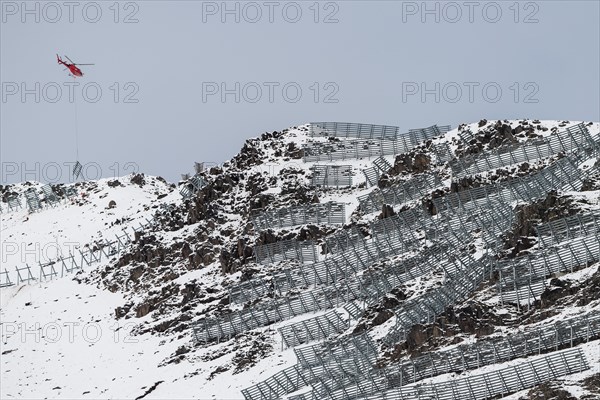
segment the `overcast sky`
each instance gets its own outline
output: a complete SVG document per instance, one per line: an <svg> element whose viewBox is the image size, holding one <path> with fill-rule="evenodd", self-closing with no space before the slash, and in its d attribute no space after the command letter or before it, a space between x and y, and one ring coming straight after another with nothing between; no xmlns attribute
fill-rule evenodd
<svg viewBox="0 0 600 400"><path fill-rule="evenodd" d="M175 182L183 172L191 172L194 161L220 163L238 152L246 138L312 121L343 121L395 125L405 129L441 124L455 125L486 119L532 118L600 121L600 10L598 1L473 2L329 1L268 2L136 1L63 2L1 1L0 66L2 97L0 105L2 184L29 179L69 182L69 164L79 159L89 179L125 175L134 169ZM55 54L68 55L75 63L96 63L81 67L85 75L74 80L57 63Z"/></svg>

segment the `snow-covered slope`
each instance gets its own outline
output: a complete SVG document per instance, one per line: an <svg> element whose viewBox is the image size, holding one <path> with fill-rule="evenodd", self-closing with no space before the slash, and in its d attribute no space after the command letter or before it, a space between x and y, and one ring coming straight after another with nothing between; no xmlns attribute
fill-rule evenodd
<svg viewBox="0 0 600 400"><path fill-rule="evenodd" d="M364 173L377 157L304 163L302 147L310 143L329 143L334 147L352 140L309 135L308 124L248 140L236 158L199 174L207 185L185 201L177 189L160 178L139 175L76 184L77 196L32 213L24 209L1 214L1 226L3 283L19 279L17 270L29 266L36 280L0 288L2 337L0 394L2 398L156 398L244 398L241 392L298 363L294 348L285 346L278 329L321 316L335 309L349 326L329 338L334 349L344 337L367 332L377 349L376 360L355 376L355 383L385 367L391 368L423 354L448 351L460 344L491 340L560 321L588 312L600 312L600 265L597 261L576 263L571 270L545 277L546 289L534 299L506 302L498 290L502 277L492 271L472 292L408 332L406 340L388 341L408 306L457 281L458 273L437 268L410 278L370 304L354 319L343 306L349 303L337 296L335 304L297 315L286 316L221 339L200 343L193 334L194 323L232 320L244 310L256 312L273 306L273 297L288 302L303 294L319 295L322 288L342 288L368 275L378 276L392 265L426 254L454 239L431 235L419 227L412 227L416 242L412 247L378 256L355 275L332 276L336 283L302 285L281 296L273 292L238 303L228 294L244 282L268 282L283 271L304 271L297 259L258 265L253 255L265 245L286 240L316 243L320 265L334 259L341 251L323 252L325 240L355 228L366 240L364 250L382 243L372 224L407 210L424 210L423 223L453 224L459 218L485 218L480 206L458 215L436 211L436 200L477 187L489 187L551 170L571 153L567 151L458 178L456 159L472 162L477 157L563 135L565 129L579 125L572 121L481 121L461 126L401 153L382 156L392 168L379 174L379 189L368 185ZM599 209L598 154L577 150L577 162L584 186L576 190L566 185L529 204L517 200L505 204L516 217L493 246L485 229L472 228L465 237L437 255L485 261L492 255L502 262L530 254L535 258L578 241L576 235L545 251L536 235L535 225ZM508 396L513 399L564 390L580 398L600 398L600 335L592 334L586 344L575 341L572 346L583 351L590 368ZM263 211L331 202L345 204L345 224L310 223L260 231L251 218ZM39 265L85 248L90 251L102 241L113 241L125 231L132 240L117 252L71 272L59 269L53 279L39 279ZM312 166L347 165L353 173L352 187L312 187ZM496 371L533 358L529 357L504 361L457 373L442 373L416 383L425 386ZM401 186L407 196L370 213L359 207L365 195L383 192ZM2 188L2 198L41 186L33 182ZM435 185L414 191L410 185L423 177L435 176ZM278 396L297 395L319 389L316 381ZM600 123L583 123L590 137L600 143ZM318 340L295 347L302 348L316 344ZM322 372L322 381L332 377Z"/></svg>

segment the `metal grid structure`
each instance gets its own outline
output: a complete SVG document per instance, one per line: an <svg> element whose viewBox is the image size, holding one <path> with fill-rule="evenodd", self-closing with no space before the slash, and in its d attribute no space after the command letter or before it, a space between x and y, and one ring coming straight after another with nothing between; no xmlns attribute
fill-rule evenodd
<svg viewBox="0 0 600 400"><path fill-rule="evenodd" d="M353 178L352 165L315 165L310 168L312 170L313 174L311 178L311 185L314 187L320 186L327 187L347 187L352 186Z"/></svg>
<svg viewBox="0 0 600 400"><path fill-rule="evenodd" d="M189 199L197 192L207 185L206 181L199 175L195 175L182 184L180 186L179 192L184 199Z"/></svg>
<svg viewBox="0 0 600 400"><path fill-rule="evenodd" d="M337 122L311 122L309 126L309 135L313 137L317 136L334 137L355 138L378 139L396 139L400 134L400 128L395 126L376 125L359 123Z"/></svg>
<svg viewBox="0 0 600 400"><path fill-rule="evenodd" d="M583 315L549 324L545 324L528 330L507 335L481 339L473 343L460 345L448 350L432 352L415 358L402 360L385 368L366 371L354 382L337 391L330 387L328 398L335 400L349 400L379 393L394 387L403 386L428 378L443 374L476 369L488 365L505 362L515 359L557 350L593 340L600 339L600 311L593 311ZM303 398L319 398L314 395Z"/></svg>
<svg viewBox="0 0 600 400"><path fill-rule="evenodd" d="M534 254L504 261L498 264L499 277L498 288L502 302L514 302L520 305L524 300L531 306L531 299L542 293L545 288L545 278L559 272L573 272L575 268L586 266L590 263L600 261L600 237L596 234L580 237L569 241L559 247L539 251Z"/></svg>
<svg viewBox="0 0 600 400"><path fill-rule="evenodd" d="M455 157L450 147L446 141L441 143L435 143L431 145L431 151L435 156L435 163L438 165L442 165L445 163L452 161Z"/></svg>
<svg viewBox="0 0 600 400"><path fill-rule="evenodd" d="M45 198L47 204L53 206L59 203L60 201L59 197L55 194L52 188L49 184L42 186L41 190L44 194Z"/></svg>
<svg viewBox="0 0 600 400"><path fill-rule="evenodd" d="M283 240L278 242L254 246L254 252L255 258L257 263L266 264L273 263L285 260L298 260L303 263L316 262L318 259L318 253L314 241Z"/></svg>
<svg viewBox="0 0 600 400"><path fill-rule="evenodd" d="M303 145L304 155L304 162L309 162L326 160L331 161L335 160L356 159L367 157L375 157L405 153L409 151L420 143L433 138L442 134L449 130L448 126L439 127L435 125L428 128L411 130L406 134L391 140L387 139L350 139L341 141L327 142L314 142Z"/></svg>
<svg viewBox="0 0 600 400"><path fill-rule="evenodd" d="M329 202L322 204L317 204L303 205L281 208L273 210L260 211L251 218L256 230L263 231L269 229L277 229L301 225L312 224L326 224L331 225L340 224L344 224L346 215L344 203Z"/></svg>
<svg viewBox="0 0 600 400"><path fill-rule="evenodd" d="M309 265L303 273L294 277L289 270L272 279L270 283L263 281L251 280L230 289L231 302L251 301L269 296L282 295L294 287L309 286L313 284L323 285L313 290L305 291L297 296L268 299L251 307L218 319L205 319L198 323L195 329L196 338L203 342L229 338L243 331L310 312L336 307L340 305L340 301L347 303L356 299L372 302L379 299L392 288L431 271L436 268L441 269L449 276L463 270L466 263L470 265L476 262L469 257L465 258L458 257L450 259L442 248L438 246L425 251L411 259L396 263L382 271L368 272L359 279L351 277L387 255L380 248L395 248L373 240L359 250L352 245L336 259L329 259L322 262ZM441 292L448 298L457 298L461 291L469 287L463 279L459 281L460 290ZM505 225L499 225L499 229L506 229L511 222L510 218L498 218L491 221L503 221ZM459 233L454 236L465 238L465 234ZM497 206L494 211L501 212L502 208ZM475 219L476 223L481 223L482 219Z"/></svg>
<svg viewBox="0 0 600 400"><path fill-rule="evenodd" d="M458 158L450 164L454 174L458 178L488 171L511 165L547 158L560 153L568 154L575 151L587 149L591 149L598 150L598 144L593 140L584 124L583 123L567 128L566 130L555 135L540 140L503 146L488 152L480 153Z"/></svg>
<svg viewBox="0 0 600 400"><path fill-rule="evenodd" d="M582 159L575 157L553 164L549 170L535 175L538 183L527 180L515 181L520 185L490 185L484 193L469 200L484 199L466 207L462 205L450 207L433 218L424 218L413 211L372 224L373 239L365 240L351 231L340 232L328 242L327 246L354 256L345 263L357 268L347 268L345 273L335 265L321 265L321 272L312 272L313 278L324 275L325 279L315 279L315 284L326 285L307 292L315 297L341 296L346 303L344 308L355 319L362 314L359 302L379 298L400 282L414 279L437 268L445 271L444 285L403 304L397 312L397 324L385 341L394 341L396 336L404 337L407 329L417 324L429 322L449 305L466 298L493 271L493 265L488 259L476 260L469 256L457 254L456 249L468 237L482 229L484 241L493 247L498 245L497 236L513 224L514 212L506 202L507 198L529 201L536 198L525 193L533 190L538 197L545 191L564 186L577 187L583 178L574 165ZM307 361L289 368L243 392L247 400L277 398L308 385L312 386L312 392L290 397L294 399L322 398L349 399L348 386L361 381L370 365L349 359L333 361L313 360L310 368L318 373L312 375L305 372ZM537 346L530 340L521 341L528 355L562 346L568 341L571 345L585 334L588 341L597 331L596 323L587 321L584 332L575 324L555 326L552 337L540 329L535 333L527 332L526 338L535 338ZM513 342L505 346L496 342L487 345L482 343L469 350L464 348L460 360L454 355L455 368L461 359L466 369L516 356L524 349ZM328 331L318 324L328 324L319 316L281 328L284 345L295 346L310 340L319 340L341 332ZM425 253L378 269L367 266L384 257L378 256L361 257L361 253L377 252L381 247L407 250L426 239L434 242L431 251L440 259ZM287 280L300 270L288 270L278 276ZM504 389L516 382L514 377L505 376ZM340 347L340 339L335 339L331 345L333 349ZM393 371L388 374L377 379L393 379ZM337 277L328 278L332 271L341 272ZM442 371L443 367L432 366L432 371ZM357 396L362 398L368 393L361 390ZM492 378L484 378L486 383L495 383ZM488 394L499 388L485 388ZM276 287L274 278L270 284ZM451 357L446 355L445 362Z"/></svg>
<svg viewBox="0 0 600 400"><path fill-rule="evenodd" d="M41 205L40 199L36 191L32 188L30 188L24 192L24 196L26 200L26 203L30 212L33 212L38 211L42 209L42 203Z"/></svg>
<svg viewBox="0 0 600 400"><path fill-rule="evenodd" d="M22 208L21 202L19 197L17 196L12 196L7 199L8 206L8 210L11 211L15 211Z"/></svg>
<svg viewBox="0 0 600 400"><path fill-rule="evenodd" d="M449 214L445 217L444 224L431 218L419 219L419 212L410 210L372 224L373 240L356 240L350 236L339 239L330 238L329 246L341 248L345 251L334 253L332 257L310 265L287 268L275 274L267 280L263 278L255 278L230 287L230 302L235 303L248 302L267 296L281 296L291 289L317 285L328 286L366 269L379 260L411 250L421 250L424 238L434 243L448 243L452 246L458 245L470 236L469 230L483 230L485 240L489 238L491 243L495 243L499 235L511 226L515 214L509 206L494 203L494 207L489 211L467 215ZM339 288L334 297L338 298L348 296ZM414 232L418 227L424 231L424 236ZM336 235L343 235L341 230ZM390 275L389 279L396 279ZM363 236L357 233L353 234Z"/></svg>
<svg viewBox="0 0 600 400"><path fill-rule="evenodd" d="M600 235L600 210L596 210L559 219L538 225L533 228L536 230L539 245L544 247L559 243L566 240L582 236Z"/></svg>
<svg viewBox="0 0 600 400"><path fill-rule="evenodd" d="M468 146L470 145L472 140L475 138L475 135L470 129L468 130L459 131L458 135L459 139L463 142L464 145Z"/></svg>
<svg viewBox="0 0 600 400"><path fill-rule="evenodd" d="M293 288L304 287L314 285L323 285L327 286L331 284L365 269L374 263L387 257L402 253L415 246L412 242L408 244L401 236L397 235L384 241L373 240L361 242L355 247L348 247L346 251L335 253L330 257L315 263L286 268L272 276L267 281L263 278L255 278L232 286L229 291L231 301L235 303L251 301L266 296L281 296Z"/></svg>
<svg viewBox="0 0 600 400"><path fill-rule="evenodd" d="M365 169L362 171L365 177L367 186L377 186L378 182L382 175L388 173L389 170L392 169L392 165L383 157L378 157L372 162L373 166Z"/></svg>
<svg viewBox="0 0 600 400"><path fill-rule="evenodd" d="M429 174L420 174L406 181L395 184L383 189L378 188L365 195L358 197L360 207L365 213L369 213L381 211L384 204L393 205L399 205L409 201L418 199L429 194L432 190L441 185L441 181L437 175Z"/></svg>
<svg viewBox="0 0 600 400"><path fill-rule="evenodd" d="M312 341L325 339L334 334L338 334L349 328L349 321L344 319L337 311L330 311L317 317L304 320L278 328L280 334L284 345L287 347L291 347Z"/></svg>
<svg viewBox="0 0 600 400"><path fill-rule="evenodd" d="M364 270L376 261L394 253L395 246L373 240L358 250L353 245L336 257L303 267L302 273L294 276L289 269L272 278L269 283L261 280L249 280L230 289L230 302L251 301L277 294L281 296L292 288L319 284L323 286L310 291L305 291L295 297L281 297L277 299L269 299L239 312L235 312L218 319L203 319L196 325L195 332L197 339L203 342L231 337L240 332L305 313L339 306L340 299L346 303L355 299L378 299L390 289L416 276L429 272L435 268L443 268L447 274L453 274L460 269L465 262L459 257L447 262L443 261L439 247L435 247L416 256L414 260L402 262L378 274L368 273L360 279L347 279L358 272ZM436 262L429 264L425 261L429 258ZM469 257L466 262L474 262ZM388 249L387 254L382 249Z"/></svg>
<svg viewBox="0 0 600 400"><path fill-rule="evenodd" d="M498 396L507 395L567 375L580 372L589 369L589 365L585 356L581 349L576 348L557 352L513 365L505 368L463 378L454 379L447 381L425 385L408 386L398 387L364 398L370 400L385 400L420 399L453 400L457 399L472 400L490 399Z"/></svg>
<svg viewBox="0 0 600 400"><path fill-rule="evenodd" d="M82 173L83 166L82 165L79 161L76 161L75 165L74 163L72 174L75 179L79 178L79 177Z"/></svg>
<svg viewBox="0 0 600 400"><path fill-rule="evenodd" d="M443 313L448 306L466 299L485 279L491 272L490 263L478 261L468 256L462 258L457 258L455 263L456 269L445 284L422 295L404 302L396 312L396 323L384 339L386 343L392 344L406 339L406 335L412 326L420 324L427 324L433 322L437 316Z"/></svg>
<svg viewBox="0 0 600 400"><path fill-rule="evenodd" d="M550 190L564 188L577 191L583 184L583 178L585 174L578 170L573 159L565 157L533 175L522 178L516 177L506 181L449 194L432 200L438 211L450 209L480 207L485 204L489 204L492 199L497 199L509 203L515 201L530 202L546 196Z"/></svg>
<svg viewBox="0 0 600 400"><path fill-rule="evenodd" d="M284 395L291 393L305 386L317 383L324 379L343 376L348 373L350 369L365 369L375 361L376 349L368 335L364 334L336 340L335 345L326 343L309 346L294 350L298 359L298 363L277 373L254 385L242 390L245 400L258 400L277 399Z"/></svg>
<svg viewBox="0 0 600 400"><path fill-rule="evenodd" d="M30 211L37 211L42 209L47 206L55 206L60 203L61 200L70 198L78 193L71 187L65 187L64 192L64 196L58 196L53 190L50 185L44 185L41 189L45 201L41 201L39 194L34 188L30 188L21 196L16 194L7 198L7 209L5 209L0 206L0 213L17 211L23 208L21 197L25 198L25 203Z"/></svg>
<svg viewBox="0 0 600 400"><path fill-rule="evenodd" d="M452 290L440 290L432 296L428 293L429 298L424 297L415 302L419 307L413 307L414 303L403 308L400 318L408 321L407 327L415 324L430 320L433 315L444 309L444 303L455 303L459 297L464 297L464 293L461 293L461 289L467 293L475 289L476 286L491 269L488 264L480 264L473 269L473 263L468 263L461 269L458 268L452 272L453 275L451 280ZM347 369L341 368L345 372L340 375L327 377L327 376L320 377L316 382L304 379L298 379L296 385L288 386L287 390L279 393L276 397L284 393L289 393L309 384L313 387L312 396L317 396L315 398L331 397L332 391L349 380L356 380L361 374L359 369L352 370L350 362ZM502 228L504 219L487 215L482 215L478 216L472 216L471 225L491 224L494 227ZM314 318L304 321L304 332L315 328L317 323ZM312 338L309 335L301 334L297 342L303 342ZM340 399L346 399L348 394L346 390L340 390ZM470 220L461 220L454 212L447 215L453 215L460 224ZM264 392L258 397L245 395L247 399L254 398L272 398L268 396L264 397ZM321 339L326 335L317 333L312 339ZM495 202L491 201L485 205L491 208ZM486 207L481 210L496 211L495 207L490 209ZM304 395L292 397L295 398L311 398ZM571 333L569 340L574 340L575 336ZM288 345L296 345L296 342L290 341ZM442 220L437 223L444 225L446 221ZM388 289L384 288L380 293L386 293ZM541 343L548 344L548 340L542 340ZM530 350L536 347L529 345ZM295 370L298 371L298 366L295 366ZM574 332L570 327L569 332ZM424 318L417 320L419 316ZM353 305L357 308L354 303L348 303ZM431 225L435 227L435 222ZM362 291L360 296L364 295Z"/></svg>
<svg viewBox="0 0 600 400"><path fill-rule="evenodd" d="M40 281L47 281L55 278L62 277L96 263L100 262L104 258L108 258L121 253L132 240L131 236L125 231L119 235L115 235L115 240L111 241L106 240L94 242L75 250L77 250L76 254L70 253L68 256L62 255L53 260L48 260L44 262L38 262L37 269L38 273L33 273L36 267L32 267L27 264L21 267L15 267L14 272L15 280L11 279L10 272L6 269L0 273L0 287L4 287L26 283L28 284ZM133 228L138 231L150 228L156 224L155 219L140 224L140 228Z"/></svg>
<svg viewBox="0 0 600 400"><path fill-rule="evenodd" d="M355 247L359 246L363 247L366 245L364 236L358 230L355 225L348 229L342 229L324 237L324 245L328 253L333 253L345 251L351 247Z"/></svg>
<svg viewBox="0 0 600 400"><path fill-rule="evenodd" d="M445 211L433 217L426 217L424 212L411 209L372 223L371 230L373 236L379 240L389 240L397 235L401 235L406 244L412 242L419 243L423 238L435 242L440 242L455 246L463 242L465 238L470 236L469 231L480 230L484 232L483 239L489 246L494 247L500 245L500 234L509 229L515 218L513 209L508 204L495 200L491 200L489 207L467 211L460 209Z"/></svg>

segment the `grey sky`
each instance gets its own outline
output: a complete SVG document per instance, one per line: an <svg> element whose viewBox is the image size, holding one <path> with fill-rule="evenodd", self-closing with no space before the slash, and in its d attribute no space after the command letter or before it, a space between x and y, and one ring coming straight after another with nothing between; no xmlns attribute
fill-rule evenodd
<svg viewBox="0 0 600 400"><path fill-rule="evenodd" d="M120 2L118 17L114 1L97 1L102 14L94 24L96 6L81 1L72 6L27 2L33 14L25 14L20 2L2 1L0 66L2 86L0 155L2 163L2 184L23 179L55 180L56 165L61 166L62 181L69 181L67 163L75 161L75 110L77 106L80 163L99 166L103 177L128 174L128 161L138 166L140 171L175 181L182 172L191 172L194 161L221 162L236 154L248 137L310 121L345 121L397 125L404 129L489 119L537 118L600 121L600 12L599 1L473 2L428 2L426 8L440 11L423 15L423 2L373 1L303 2L226 2L229 9L239 8L239 24L231 13L221 22L223 2L179 1L148 1ZM76 105L69 102L67 84L73 81L56 62L55 53L66 54L76 62L97 64L81 68L85 74L75 89ZM235 103L235 94L228 94L223 103L219 93L211 95L206 91L224 84L232 90L239 81L239 103ZM32 93L22 97L22 84L34 93L39 81L39 104ZM102 97L93 104L94 87L102 89ZM88 178L96 178L96 167L88 168ZM82 85L89 85L88 99L83 98ZM303 93L297 102L292 102L299 86ZM250 22L256 15L257 5L263 15L255 22ZM298 8L303 12L298 22L292 23ZM422 83L431 91L421 99ZM58 86L63 96L52 104ZM253 104L259 86L263 95ZM287 84L288 101L281 89ZM123 23L126 16L138 23ZM69 6L75 12L69 22ZM269 100L269 87L273 88L273 98ZM314 22L317 7L319 23Z"/></svg>

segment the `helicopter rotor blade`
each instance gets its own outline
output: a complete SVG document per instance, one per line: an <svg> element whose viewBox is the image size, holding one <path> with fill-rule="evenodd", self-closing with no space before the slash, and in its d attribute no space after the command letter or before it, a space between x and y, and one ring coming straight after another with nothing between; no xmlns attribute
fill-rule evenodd
<svg viewBox="0 0 600 400"><path fill-rule="evenodd" d="M74 64L72 60L67 56L65 54L65 58L68 60L70 60L68 61L72 64Z"/></svg>
<svg viewBox="0 0 600 400"><path fill-rule="evenodd" d="M75 65L96 65L94 64L72 64Z"/></svg>

